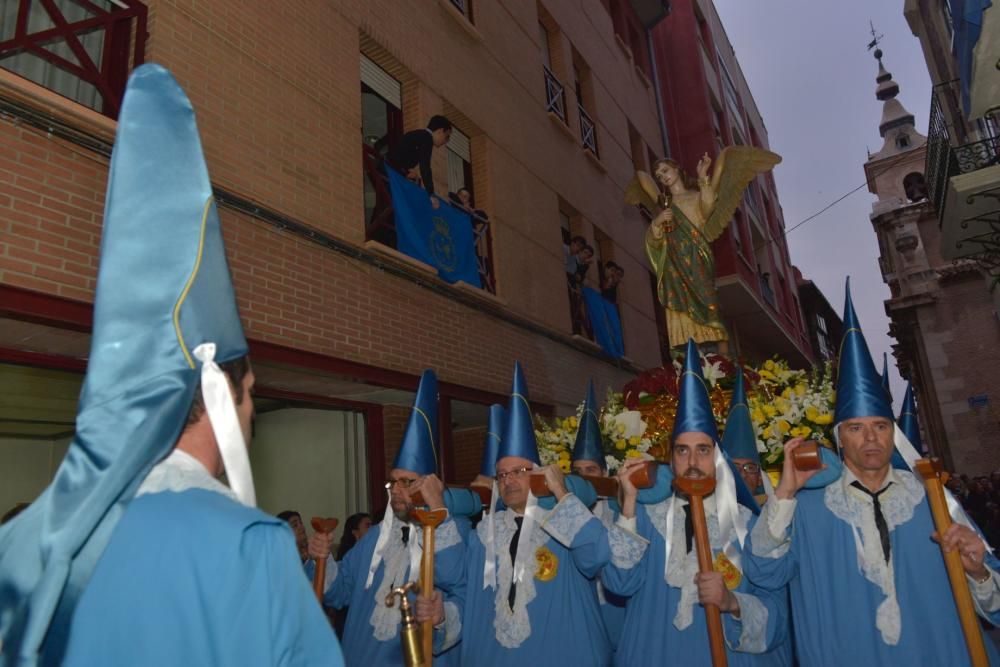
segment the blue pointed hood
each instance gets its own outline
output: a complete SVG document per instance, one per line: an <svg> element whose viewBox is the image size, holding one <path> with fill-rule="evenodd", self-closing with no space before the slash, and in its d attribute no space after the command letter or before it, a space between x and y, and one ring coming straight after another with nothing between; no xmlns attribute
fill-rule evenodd
<svg viewBox="0 0 1000 667"><path fill-rule="evenodd" d="M435 373L428 369L423 372L400 448L392 467L423 475L437 473L438 413L438 385Z"/></svg>
<svg viewBox="0 0 1000 667"><path fill-rule="evenodd" d="M680 433L689 432L700 432L708 434L715 443L719 441L716 423L709 398L707 386L701 371L701 360L697 345L693 339L689 339L682 373L679 379L679 398L671 441L675 440Z"/></svg>
<svg viewBox="0 0 1000 667"><path fill-rule="evenodd" d="M922 442L914 397L911 383L908 382L904 396L901 410L898 421L899 428L918 452L923 455L926 451Z"/></svg>
<svg viewBox="0 0 1000 667"><path fill-rule="evenodd" d="M582 414L580 418L571 460L592 461L598 463L602 468L606 468L605 457L601 435L600 424L597 412L597 403L595 397L593 382L590 380Z"/></svg>
<svg viewBox="0 0 1000 667"><path fill-rule="evenodd" d="M530 406L530 401L526 382L519 362L515 362L514 375L510 401L508 406L506 427L503 440L500 444L497 456L497 460L507 457L520 457L540 465L540 460Z"/></svg>
<svg viewBox="0 0 1000 667"><path fill-rule="evenodd" d="M835 424L851 418L880 416L893 420L894 418L890 402L882 385L882 379L876 370L854 309L850 293L850 283L848 278L846 289L844 316L844 333L840 345L836 393Z"/></svg>
<svg viewBox="0 0 1000 667"><path fill-rule="evenodd" d="M750 413L746 396L742 368L738 372L730 404L729 411L721 444L722 448L730 458L744 458L759 461L759 454L757 449L755 432Z"/></svg>
<svg viewBox="0 0 1000 667"><path fill-rule="evenodd" d="M890 404L892 403L892 397L889 378L889 371L887 353L883 353L883 367L881 375L881 384Z"/></svg>
<svg viewBox="0 0 1000 667"><path fill-rule="evenodd" d="M506 426L506 412L502 406L498 404L490 405L489 416L489 423L484 445L484 452L480 472L484 476L491 478L495 477L497 456L500 444L503 440Z"/></svg>
<svg viewBox="0 0 1000 667"><path fill-rule="evenodd" d="M76 420L76 433L51 484L27 510L0 529L0 636L5 637L4 654L16 662L57 664L61 660L73 610L120 517L152 466L170 452L182 431L202 370L193 350L203 343L214 343L217 364L244 356L247 349L230 278L220 226L192 106L170 72L157 65L143 65L132 73L125 93L110 166L95 299L91 348Z"/></svg>

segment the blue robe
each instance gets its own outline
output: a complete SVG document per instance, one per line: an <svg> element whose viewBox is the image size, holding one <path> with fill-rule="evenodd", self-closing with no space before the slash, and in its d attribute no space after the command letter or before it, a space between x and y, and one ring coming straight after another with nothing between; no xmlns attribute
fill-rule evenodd
<svg viewBox="0 0 1000 667"><path fill-rule="evenodd" d="M397 520L393 524L383 557L374 574L371 587L365 588L370 564L384 522L369 531L332 570L332 581L324 595L324 605L336 608L349 606L343 634L343 651L348 664L369 667L389 665L404 665L399 633L401 617L398 607L386 608L385 598L391 587L397 587L419 576L419 566L411 573L409 546L402 542L401 523ZM435 587L442 590L446 597L446 624L434 634L435 654L454 645L460 634L460 613L457 603L447 597L463 584L465 575L465 548L454 520L450 517L435 530ZM420 531L411 528L410 540L415 540L418 547L422 542ZM331 577L331 566L327 564L328 581ZM387 570L392 581L386 581Z"/></svg>
<svg viewBox="0 0 1000 667"><path fill-rule="evenodd" d="M927 665L969 665L968 656L939 546L929 538L935 529L921 483L910 472L891 471L893 484L879 500L890 531L890 571L885 562L870 499L847 485L854 478L846 468L841 478L824 488L799 490L794 501L770 500L751 530L746 551L747 574L759 585L776 589L790 587L796 654L800 664L808 666ZM795 510L789 526L776 539L769 528L771 514L778 515L780 502ZM984 640L992 665L1000 665L994 645L984 633ZM1000 621L1000 613L983 614L993 623ZM986 562L995 572L999 563L989 555ZM882 584L895 592L896 607ZM858 527L856 535L849 520Z"/></svg>
<svg viewBox="0 0 1000 667"><path fill-rule="evenodd" d="M528 545L523 538L518 551L526 550L524 579L517 586L513 613L507 603L514 567L508 550L516 528L513 510L498 511L496 521L496 589L484 586L486 519L469 538L468 577L465 591L461 649L462 665L487 665L494 667L536 665L564 665L585 666L610 664L611 649L599 609L595 579L610 558L608 532L599 520L573 494L568 494L549 512L541 511Z"/></svg>
<svg viewBox="0 0 1000 667"><path fill-rule="evenodd" d="M671 567L669 579L665 579L666 540L665 535L669 500L651 505L638 504L636 514L636 533L646 541L639 550L619 543L612 535L612 560L601 576L607 589L627 598L625 623L615 657L615 665L666 664L674 662L687 666L712 665L705 611L698 601L694 577L698 571L696 550L686 551L684 513L680 506L675 510L670 559ZM791 665L787 643L787 612L783 591L775 592L758 589L743 575L734 591L741 605L741 619L736 621L731 614L722 613L729 665L736 667L743 665ZM717 556L724 544L720 536L712 502L706 500L706 517L713 551ZM751 513L741 506L740 511L745 519Z"/></svg>
<svg viewBox="0 0 1000 667"><path fill-rule="evenodd" d="M601 613L612 649L612 655L616 651L624 626L625 616L626 598L607 590L598 578L595 582L598 588L598 595ZM593 513L598 517L608 530L612 530L615 518L614 511L610 508L607 500L602 499L597 502L592 509Z"/></svg>
<svg viewBox="0 0 1000 667"><path fill-rule="evenodd" d="M337 639L302 574L294 539L286 523L207 488L191 488L180 492L166 491L138 496L131 502L115 530L74 613L64 664L85 666L176 665L230 665L234 667L285 665L344 665Z"/></svg>

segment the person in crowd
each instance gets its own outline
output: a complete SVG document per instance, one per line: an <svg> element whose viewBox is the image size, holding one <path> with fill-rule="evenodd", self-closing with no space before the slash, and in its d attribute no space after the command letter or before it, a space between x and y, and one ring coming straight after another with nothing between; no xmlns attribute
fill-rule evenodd
<svg viewBox="0 0 1000 667"><path fill-rule="evenodd" d="M132 72L124 97L112 156L95 299L91 348L73 439L51 485L22 515L0 528L0 635L3 664L87 665L207 664L273 665L290 656L299 664L343 665L340 648L302 574L290 529L284 522L257 509L247 447L252 432L254 376L230 278L220 224L190 102L168 71L149 63ZM218 480L225 471L228 487Z"/></svg>
<svg viewBox="0 0 1000 667"><path fill-rule="evenodd" d="M338 547L335 559L340 562L351 549L365 536L372 525L372 521L371 516L367 513L355 513L349 517L345 523L342 537Z"/></svg>
<svg viewBox="0 0 1000 667"><path fill-rule="evenodd" d="M601 281L601 293L603 298L612 303L617 303L617 289L623 273L619 273L620 267L614 262L609 260L605 264L603 274Z"/></svg>
<svg viewBox="0 0 1000 667"><path fill-rule="evenodd" d="M327 558L324 605L336 609L349 607L343 633L343 650L348 663L354 665L403 665L404 658L399 637L401 618L398 608L388 608L384 602L391 591L418 578L423 543L422 528L412 517L417 493L431 509L444 508L444 486L436 475L438 431L437 404L437 380L433 371L426 370L422 375L404 437L387 480L388 502L383 520L355 544L339 563L329 557L333 541L333 534L315 533L309 539L309 554L312 559ZM439 601L443 594L451 596L465 581L465 546L453 518L449 516L435 531L435 594ZM435 656L457 643L461 625L459 607L450 600L440 605L417 604L417 621L434 621L435 631Z"/></svg>
<svg viewBox="0 0 1000 667"><path fill-rule="evenodd" d="M794 464L794 453L804 442L797 437L784 444L784 469L775 493L752 528L748 539L747 575L759 585L774 589L789 586L794 620L795 651L800 664L875 665L903 664L968 665L968 655L941 549L957 551L978 613L995 625L1000 619L999 565L964 513L955 508L954 522L942 536L936 532L923 484L912 472L891 466L896 449L908 467L919 456L896 423L852 304L848 285L837 378L834 433L844 461L840 475L822 488L807 488L807 483L821 471L799 471ZM1000 656L989 637L984 637L991 664L999 664Z"/></svg>
<svg viewBox="0 0 1000 667"><path fill-rule="evenodd" d="M617 665L664 664L680 658L685 665L712 665L705 605L714 605L721 612L727 660L730 665L788 665L788 650L782 646L789 630L784 590L770 591L756 586L743 572L746 555L743 540L754 508L738 504L742 481L736 478L720 446L715 419L701 370L700 357L694 340L689 340L680 386L679 400L671 441L671 468L677 477L691 479L715 478L715 490L702 501L715 571L700 573L689 499L679 492L658 504L638 505L636 488L628 479L633 463L626 462L618 476L624 497L617 526L642 538L642 547L625 552L603 571L602 580L608 589L627 598L625 624L616 655ZM657 619L656 629L651 628L651 619Z"/></svg>
<svg viewBox="0 0 1000 667"><path fill-rule="evenodd" d="M396 144L390 147L386 160L389 165L408 177L418 177L430 197L433 208L437 209L441 203L435 195L433 173L431 163L434 148L441 148L449 142L452 130L452 124L445 116L435 115L430 119L426 128L405 133Z"/></svg>
<svg viewBox="0 0 1000 667"><path fill-rule="evenodd" d="M292 530L300 558L303 563L308 559L308 541L305 528L300 513L294 510L286 510L279 513L277 517L287 523Z"/></svg>
<svg viewBox="0 0 1000 667"><path fill-rule="evenodd" d="M610 659L610 647L602 621L593 580L611 557L607 530L575 495L567 492L562 471L555 464L539 469L539 459L524 376L518 363L515 373L505 435L499 447L496 474L505 508L480 523L469 537L468 579L462 598L463 607L461 653L462 665L521 666L528 664L555 665L607 665ZM532 474L543 476L556 501L552 510L543 510L530 490Z"/></svg>

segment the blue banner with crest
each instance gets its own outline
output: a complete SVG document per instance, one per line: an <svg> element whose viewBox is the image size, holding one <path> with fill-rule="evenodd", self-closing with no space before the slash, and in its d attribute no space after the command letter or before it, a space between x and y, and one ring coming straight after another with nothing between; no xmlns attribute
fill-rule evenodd
<svg viewBox="0 0 1000 667"><path fill-rule="evenodd" d="M398 250L420 261L435 267L440 277L450 283L463 281L478 288L482 288L474 247L473 229L470 216L439 197L440 205L436 210L432 207L428 194L424 189L409 181L395 170L387 168L395 213Z"/></svg>

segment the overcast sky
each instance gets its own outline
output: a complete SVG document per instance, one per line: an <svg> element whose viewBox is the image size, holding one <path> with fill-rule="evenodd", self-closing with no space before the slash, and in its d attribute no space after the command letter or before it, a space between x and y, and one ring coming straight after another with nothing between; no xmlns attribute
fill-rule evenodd
<svg viewBox="0 0 1000 667"><path fill-rule="evenodd" d="M770 147L784 158L774 171L787 229L864 183L863 163L867 160L866 148L874 153L883 145L877 130L883 106L875 97L877 63L866 47L871 40L869 19L882 35L883 62L901 88L898 99L915 116L917 130L926 135L931 85L920 47L903 18L903 0L839 0L835 2L793 0L714 0L768 131ZM875 197L865 187L787 236L791 258L806 278L815 281L837 312L843 311L844 277L850 273L856 310L879 371L883 352L890 353L891 386L897 413L906 386L894 366L883 301L891 295L879 272L877 242L869 217Z"/></svg>

